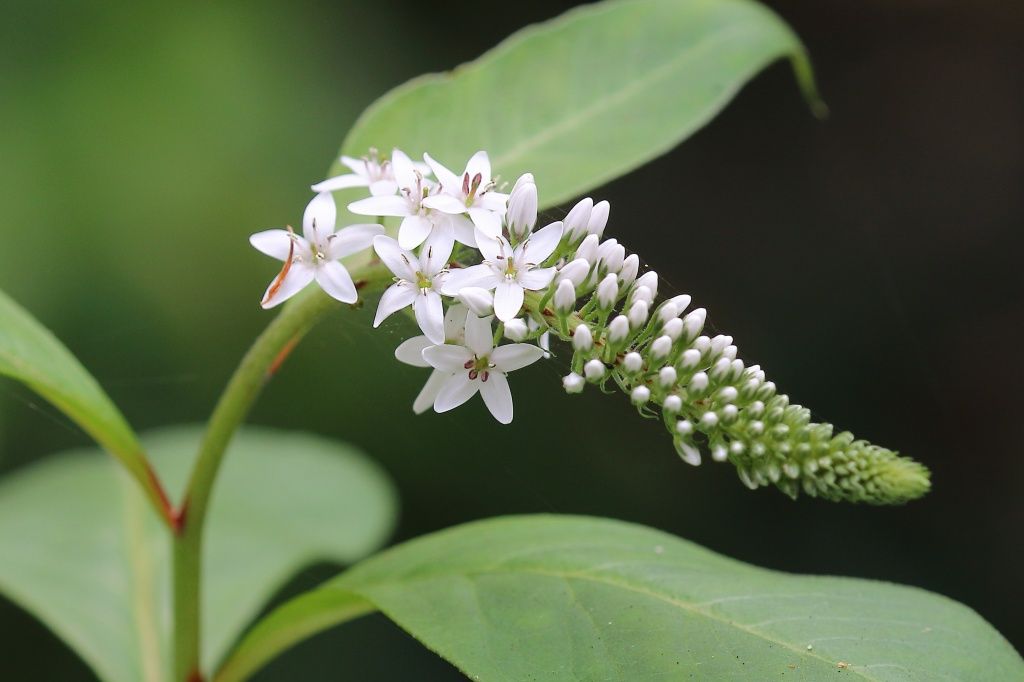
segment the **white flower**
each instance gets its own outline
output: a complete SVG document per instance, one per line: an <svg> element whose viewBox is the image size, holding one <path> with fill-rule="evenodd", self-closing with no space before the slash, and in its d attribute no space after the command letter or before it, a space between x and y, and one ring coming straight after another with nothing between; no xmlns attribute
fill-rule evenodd
<svg viewBox="0 0 1024 682"><path fill-rule="evenodd" d="M435 210L426 204L426 198L436 193L436 189L431 182L424 177L424 173L401 150L395 149L392 154L392 167L399 191L399 195L375 196L350 203L347 208L352 212L361 215L403 217L398 236L399 245L404 249L412 249L423 243L434 231L444 235L452 235L461 242L475 247L475 240L471 226L460 230L447 214Z"/></svg>
<svg viewBox="0 0 1024 682"><path fill-rule="evenodd" d="M379 159L376 149L371 149L368 156L358 159L344 155L339 159L342 163L354 172L334 177L312 186L314 192L330 192L341 189L360 187L368 187L373 196L381 196L394 195L398 187L392 163L385 159ZM416 168L424 175L429 174L430 170L425 164L416 164Z"/></svg>
<svg viewBox="0 0 1024 682"><path fill-rule="evenodd" d="M395 358L402 362L417 367L429 368L430 364L423 358L423 350L435 344L424 335L409 338L395 349ZM434 369L413 404L413 409L416 414L420 414L431 408L435 399L446 381L453 373ZM460 345L465 343L465 328L467 316L467 310L463 305L455 304L450 306L445 316L444 323L445 342Z"/></svg>
<svg viewBox="0 0 1024 682"><path fill-rule="evenodd" d="M374 249L384 263L395 275L395 283L382 294L373 326L378 327L382 321L395 312L411 305L417 322L426 336L437 345L444 342L444 315L441 296L448 274L447 266L454 244L451 235L441 234L432 235L423 245L418 257L400 246L394 239L383 235L375 237L373 241Z"/></svg>
<svg viewBox="0 0 1024 682"><path fill-rule="evenodd" d="M341 302L352 303L358 299L356 289L347 269L337 260L368 248L374 237L384 232L382 226L371 224L352 225L335 232L336 206L330 193L318 193L307 206L303 218L303 236L295 235L291 229L271 229L251 235L250 242L260 252L284 262L283 268L266 290L262 303L263 308L275 307L297 293L315 279L324 291Z"/></svg>
<svg viewBox="0 0 1024 682"><path fill-rule="evenodd" d="M491 176L491 168L489 158L485 151L478 151L469 161L461 178L453 173L447 168L425 153L424 158L440 184L442 192L423 199L423 205L453 216L457 225L463 223L460 217L467 213L474 226L488 237L494 239L501 235L502 219L505 213L508 195L494 191L494 182Z"/></svg>
<svg viewBox="0 0 1024 682"><path fill-rule="evenodd" d="M510 372L528 365L540 359L544 351L532 344L517 343L494 347L491 325L492 317L479 318L471 314L467 316L465 345L447 344L428 347L422 351L423 359L437 370L450 373L433 402L436 412L446 412L466 402L479 391L489 411L501 424L511 423L513 416L513 403L506 376Z"/></svg>
<svg viewBox="0 0 1024 682"><path fill-rule="evenodd" d="M477 245L484 258L484 262L452 273L449 286L456 290L471 285L495 291L494 302L495 315L504 323L517 316L523 304L526 290L542 290L550 284L556 272L555 267L537 268L553 253L561 238L563 224L555 222L539 230L513 249L503 237L496 240L482 239Z"/></svg>

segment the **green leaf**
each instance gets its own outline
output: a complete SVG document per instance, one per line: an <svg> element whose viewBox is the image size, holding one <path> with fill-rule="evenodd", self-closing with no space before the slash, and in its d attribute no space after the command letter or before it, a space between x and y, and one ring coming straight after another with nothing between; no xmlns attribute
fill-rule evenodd
<svg viewBox="0 0 1024 682"><path fill-rule="evenodd" d="M0 373L22 382L50 402L73 420L111 454L118 459L139 482L159 507L162 503L135 435L118 409L95 380L60 341L12 299L0 290Z"/></svg>
<svg viewBox="0 0 1024 682"><path fill-rule="evenodd" d="M662 532L621 522L580 517L536 516L503 518L464 525L398 546L366 561L323 586L277 609L248 634L215 682L239 681L266 659L303 637L359 614L364 599L476 681L632 680L637 682L685 679L822 679L840 672L862 680L1024 680L1024 661L994 629L968 607L923 590L867 580L785 574L743 564Z"/></svg>
<svg viewBox="0 0 1024 682"><path fill-rule="evenodd" d="M662 154L709 122L750 78L774 60L789 56L807 97L816 102L810 66L801 43L784 22L764 6L747 0L611 0L578 8L550 21L520 30L481 57L450 72L416 78L390 91L367 109L346 138L341 151L359 157L373 146L385 152L396 146L414 156L426 151L459 174L471 154L481 148L490 152L493 169L509 182L528 170L537 177L542 207L555 205L620 176ZM348 171L336 162L331 175Z"/></svg>
<svg viewBox="0 0 1024 682"><path fill-rule="evenodd" d="M0 482L0 591L42 620L77 651L102 679L118 682L167 680L170 613L169 537L136 490L107 458L94 451L77 451L51 457ZM395 512L395 492L380 469L349 447L312 436L249 427L237 434L226 461L211 506L204 551L203 648L207 668L217 662L272 594L299 569L316 561L351 563L378 548L392 530ZM158 431L144 438L155 464L172 490L182 490L201 433L196 427Z"/></svg>

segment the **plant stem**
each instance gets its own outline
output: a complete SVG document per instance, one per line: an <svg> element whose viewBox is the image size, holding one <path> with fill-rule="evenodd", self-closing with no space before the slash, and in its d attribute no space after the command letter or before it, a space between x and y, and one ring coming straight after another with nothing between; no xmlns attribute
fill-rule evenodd
<svg viewBox="0 0 1024 682"><path fill-rule="evenodd" d="M173 681L178 682L199 682L203 679L199 669L200 651L201 550L206 513L213 488L224 454L235 432L242 422L268 379L274 374L286 355L325 314L341 305L314 285L287 304L254 342L231 377L210 418L182 502L176 513L176 532L173 538L173 602L174 624L173 647L174 652ZM350 272L359 285L386 280L390 273L378 266L354 267Z"/></svg>

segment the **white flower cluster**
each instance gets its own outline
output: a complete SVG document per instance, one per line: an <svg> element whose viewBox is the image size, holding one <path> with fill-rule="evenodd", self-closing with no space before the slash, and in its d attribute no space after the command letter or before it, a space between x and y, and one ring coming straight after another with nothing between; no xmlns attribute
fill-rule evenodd
<svg viewBox="0 0 1024 682"><path fill-rule="evenodd" d="M572 345L571 371L562 381L567 393L580 393L587 383L618 386L645 416L660 414L684 462L701 463L700 444L709 448L713 461L731 461L748 487L772 484L794 497L798 491L831 499L890 502L922 494L928 484L926 471L917 463L843 433L834 436L831 425L811 423L809 412L778 393L759 367L744 365L730 336L703 336L706 310L690 309L691 296L681 294L656 303L660 281L654 271L641 272L640 261L614 239L602 239L609 216L609 202L579 201L562 220L538 228L538 189L531 174L520 176L508 195L500 192L485 151L476 152L458 176L426 154L419 164L396 148L389 160L341 158L353 172L312 186L317 194L306 209L301 237L288 228L256 233L250 240L257 249L285 263L266 291L263 306L276 306L314 280L332 297L351 304L357 298L354 283L339 259L371 246L395 279L380 297L374 327L399 310L410 308L423 334L403 342L394 353L401 362L434 370L413 405L415 412L452 410L479 392L492 415L502 423L511 423L514 408L506 374L548 356L551 334ZM395 240L378 224L358 224L335 231L336 210L331 190L366 186L372 195L347 206L354 214L401 219Z"/></svg>

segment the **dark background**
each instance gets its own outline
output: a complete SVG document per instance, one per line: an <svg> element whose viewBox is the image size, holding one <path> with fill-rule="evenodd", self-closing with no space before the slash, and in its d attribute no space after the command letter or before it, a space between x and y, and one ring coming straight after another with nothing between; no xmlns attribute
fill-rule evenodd
<svg viewBox="0 0 1024 682"><path fill-rule="evenodd" d="M518 512L586 513L657 526L739 559L782 570L868 577L913 584L951 596L975 608L1019 648L1024 647L1022 400L1024 325L1020 235L1024 216L1024 14L1019 3L794 0L773 4L808 43L832 116L822 123L809 116L785 65L776 65L749 85L717 120L665 157L593 193L614 205L609 232L647 259L674 291L692 293L717 330L734 335L745 360L761 363L780 387L822 419L927 462L934 472L934 492L905 508L861 508L745 490L728 466L681 464L663 430L639 418L623 397L562 395L557 364L539 365L515 375L516 422L505 429L491 422L478 402L450 414L415 417L408 408L425 375L391 361L391 348L412 329L396 324L374 333L365 320L338 315L311 336L257 406L252 422L329 434L358 444L384 464L402 491L400 540L474 518ZM512 31L575 3L275 3L171 4L1 1L0 14L0 286L27 306L79 355L139 429L203 419L241 352L269 318L255 304L269 277L268 262L245 243L252 231L294 220L358 112L386 89L414 75L471 59ZM400 679L461 680L455 671L381 618L374 616L322 635L273 663L261 680ZM10 471L87 438L18 385L0 383L0 471ZM79 660L26 613L0 600L4 679L91 679ZM332 574L322 566L297 579L294 590ZM358 362L324 366L323 354L359 356Z"/></svg>

